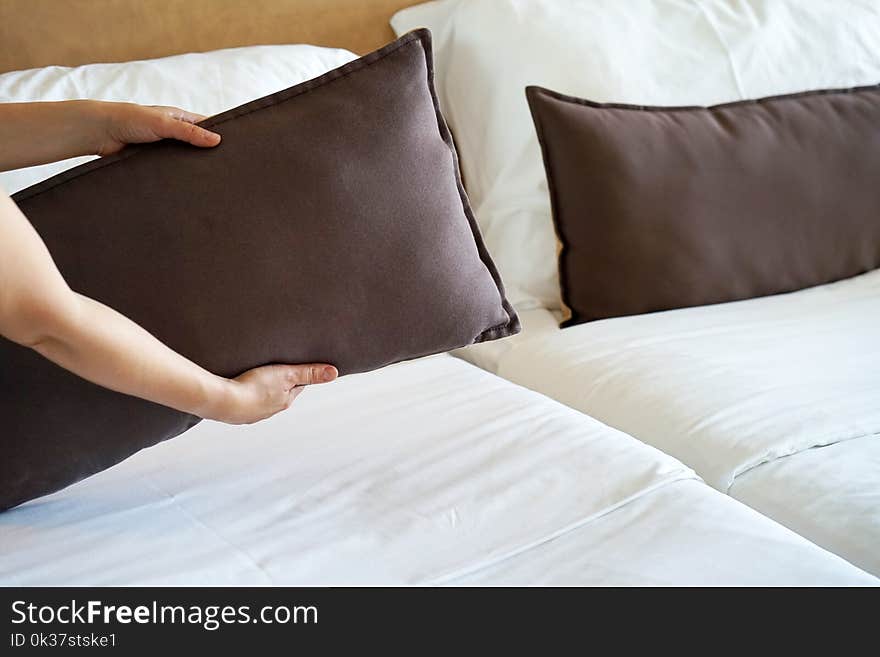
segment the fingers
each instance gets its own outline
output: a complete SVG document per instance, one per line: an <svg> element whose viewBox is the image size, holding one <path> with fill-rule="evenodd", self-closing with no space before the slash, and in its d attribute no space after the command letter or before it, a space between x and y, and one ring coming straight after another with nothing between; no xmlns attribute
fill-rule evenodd
<svg viewBox="0 0 880 657"><path fill-rule="evenodd" d="M312 364L308 365L286 366L287 383L292 387L331 382L337 378L338 372L334 366L322 364Z"/></svg>
<svg viewBox="0 0 880 657"><path fill-rule="evenodd" d="M218 145L221 140L220 135L188 122L169 118L165 123L163 127L165 134L159 135L164 138L173 138L190 144L199 147L212 147Z"/></svg>
<svg viewBox="0 0 880 657"><path fill-rule="evenodd" d="M234 385L222 387L223 392L218 398L214 412L203 414L203 417L235 424L248 424L268 418L290 407L294 401L304 390L306 385L324 383L334 380L338 375L336 368L327 364L285 365L274 364L262 366L246 371L231 381Z"/></svg>
<svg viewBox="0 0 880 657"><path fill-rule="evenodd" d="M176 108L161 108L165 116L162 125L160 137L176 139L198 147L213 147L219 144L221 140L220 135L195 124L196 122L206 119L204 116Z"/></svg>

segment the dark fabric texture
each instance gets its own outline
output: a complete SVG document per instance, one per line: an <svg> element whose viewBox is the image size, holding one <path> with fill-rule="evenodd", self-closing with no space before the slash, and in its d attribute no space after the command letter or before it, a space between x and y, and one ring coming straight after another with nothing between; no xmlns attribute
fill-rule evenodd
<svg viewBox="0 0 880 657"><path fill-rule="evenodd" d="M202 150L172 141L125 149L120 154L80 166L17 194L15 200L42 236L71 287L124 313L174 349L213 372L229 377L268 363L331 362L345 375L518 332L518 319L505 298L500 278L484 247L461 184L455 151L434 94L429 32L418 30L379 50L320 77L208 119L204 124L223 135L220 147ZM0 341L0 509L56 490L117 463L141 449L186 431L198 418L92 385L9 341Z"/></svg>
<svg viewBox="0 0 880 657"><path fill-rule="evenodd" d="M526 91L542 148L560 251L559 264L562 298L571 313L564 326L598 319L737 300L792 291L857 275L880 265L880 85L846 90L817 91L707 107L651 107L595 103L533 86Z"/></svg>

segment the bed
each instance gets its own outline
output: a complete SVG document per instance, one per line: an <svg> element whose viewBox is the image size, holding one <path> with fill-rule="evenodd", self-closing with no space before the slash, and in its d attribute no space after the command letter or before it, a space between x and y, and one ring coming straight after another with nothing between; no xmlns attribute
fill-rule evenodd
<svg viewBox="0 0 880 657"><path fill-rule="evenodd" d="M183 436L141 452L110 470L0 515L0 585L274 584L879 585L879 579L737 500L773 502L774 483L799 474L768 460L766 479L755 478L758 466L733 478L728 496L712 488L728 470L694 469L649 444L666 435L662 422L650 417L658 432L631 427L641 441L579 412L583 404L550 385L563 350L552 312L536 309L524 313L524 335L466 353L484 367L560 398L574 409L451 356L438 356L401 364L307 391L290 412L245 429L204 422ZM399 0L356 1L266 0L249 4L164 0L145 12L142 3L107 0L77 0L60 7L50 0L21 0L0 5L0 72L32 69L5 86L0 80L0 100L55 99L95 94L92 74L68 75L58 66L181 55L165 65L177 73L177 83L146 61L137 70L107 68L116 86L100 88L105 99L182 104L207 114L322 72L275 65L299 46L263 46L287 51L227 50L216 56L224 76L212 77L203 56L182 53L278 43L313 43L363 53L393 38L387 21L393 11L413 3ZM0 185L13 192L76 162L4 175ZM355 55L337 49L326 53L327 68ZM100 20L115 25L96 39L82 40ZM873 442L841 458L877 457ZM813 507L832 514L834 501L816 494ZM811 526L781 520L807 536ZM596 413L612 424L618 418L597 408ZM247 62L238 72L229 67L231 60ZM575 387L587 373L573 372Z"/></svg>
<svg viewBox="0 0 880 657"><path fill-rule="evenodd" d="M149 449L115 467L67 489L0 515L0 583L5 585L246 584L650 584L878 584L874 578L761 515L711 489L677 460L538 394L519 387L450 356L437 356L347 378L321 389L308 390L291 411L252 427L238 428L206 422L184 436Z"/></svg>
<svg viewBox="0 0 880 657"><path fill-rule="evenodd" d="M880 270L854 278L789 294L731 303L598 321L564 329L557 328L557 317L545 310L523 313L524 332L509 342L464 351L460 355L510 380L542 392L681 459L718 490L735 497L869 571L880 574L880 459L880 357L876 329L880 322Z"/></svg>

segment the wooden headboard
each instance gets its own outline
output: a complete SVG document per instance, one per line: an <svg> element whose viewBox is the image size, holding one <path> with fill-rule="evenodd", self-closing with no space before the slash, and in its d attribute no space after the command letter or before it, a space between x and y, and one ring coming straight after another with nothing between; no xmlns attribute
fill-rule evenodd
<svg viewBox="0 0 880 657"><path fill-rule="evenodd" d="M78 65L87 63L125 61L238 46L262 44L305 43L346 48L361 54L376 48L394 38L388 22L395 11L424 0L0 0L0 72L53 65Z"/></svg>

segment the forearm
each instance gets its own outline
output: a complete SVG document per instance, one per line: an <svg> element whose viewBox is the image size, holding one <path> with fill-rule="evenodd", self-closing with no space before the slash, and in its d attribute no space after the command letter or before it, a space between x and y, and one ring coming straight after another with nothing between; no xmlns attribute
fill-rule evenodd
<svg viewBox="0 0 880 657"><path fill-rule="evenodd" d="M0 104L0 171L38 165L78 156L98 154L101 143L103 124L107 120L101 108L103 104L92 101L65 101L61 102L7 103Z"/></svg>
<svg viewBox="0 0 880 657"><path fill-rule="evenodd" d="M212 374L168 348L141 327L110 308L90 298L71 292L68 308L54 325L48 328L29 345L39 353L60 366L92 382L116 391L147 399L201 417L212 417L228 394L233 382Z"/></svg>
<svg viewBox="0 0 880 657"><path fill-rule="evenodd" d="M75 293L66 284L42 241L8 196L0 192L0 335L37 351L57 364L94 383L204 417L214 417L228 405L231 381L215 376L171 350L129 319L96 301Z"/></svg>

